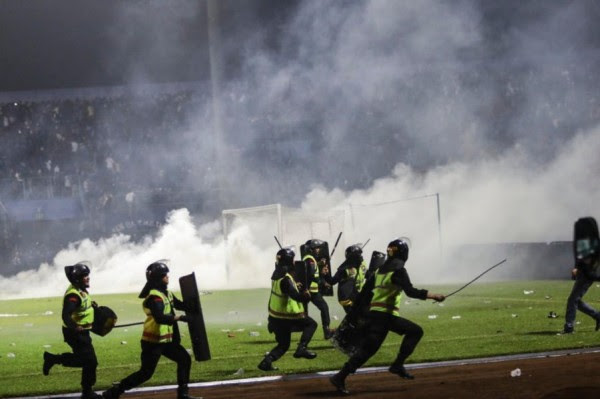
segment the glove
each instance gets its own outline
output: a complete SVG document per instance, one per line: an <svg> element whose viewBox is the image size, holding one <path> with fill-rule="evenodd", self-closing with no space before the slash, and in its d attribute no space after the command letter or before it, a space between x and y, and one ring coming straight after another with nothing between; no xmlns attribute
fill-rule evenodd
<svg viewBox="0 0 600 399"><path fill-rule="evenodd" d="M180 315L179 317L178 315L178 320L176 321L186 322L187 324L188 320L188 317L185 315Z"/></svg>

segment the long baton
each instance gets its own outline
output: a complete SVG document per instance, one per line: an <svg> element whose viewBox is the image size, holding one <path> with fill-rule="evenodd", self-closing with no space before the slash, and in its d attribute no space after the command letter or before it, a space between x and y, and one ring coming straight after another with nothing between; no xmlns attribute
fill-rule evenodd
<svg viewBox="0 0 600 399"><path fill-rule="evenodd" d="M334 245L334 247L330 255L330 258L334 256L333 255L337 246L342 235L342 232L340 232Z"/></svg>
<svg viewBox="0 0 600 399"><path fill-rule="evenodd" d="M489 268L469 282L457 290L447 295L445 295L445 299L459 292L471 284L490 271L496 267L504 263L508 259L505 259Z"/></svg>
<svg viewBox="0 0 600 399"><path fill-rule="evenodd" d="M274 238L278 245L281 250L283 248L281 244L276 236L274 236Z"/></svg>
<svg viewBox="0 0 600 399"><path fill-rule="evenodd" d="M361 249L364 249L369 242L370 241L370 237L362 246Z"/></svg>
<svg viewBox="0 0 600 399"><path fill-rule="evenodd" d="M131 326L140 325L144 324L144 322L133 322L135 323L131 323L118 325L113 326L113 328L118 328Z"/></svg>

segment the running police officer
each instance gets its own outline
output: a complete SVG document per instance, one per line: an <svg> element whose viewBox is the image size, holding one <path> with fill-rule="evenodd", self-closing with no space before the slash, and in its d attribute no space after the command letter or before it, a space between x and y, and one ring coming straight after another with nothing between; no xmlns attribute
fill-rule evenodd
<svg viewBox="0 0 600 399"><path fill-rule="evenodd" d="M587 303L583 301L583 298L594 281L599 281L600 277L598 273L600 265L600 242L596 220L592 217L585 217L576 221L574 228L574 239L573 243L575 258L575 266L572 271L572 275L575 281L567 301L565 317L565 323L563 333L569 334L574 332L574 325L577 309L596 320L595 331L600 330L600 312L593 308Z"/></svg>
<svg viewBox="0 0 600 399"><path fill-rule="evenodd" d="M330 378L330 381L341 394L350 394L345 385L345 379L377 352L386 337L388 332L391 331L404 336L399 352L389 371L403 378L410 379L415 378L404 368L404 362L413 352L423 335L423 330L419 325L400 316L400 307L402 291L406 293L409 297L423 300L430 299L440 302L445 299L444 295L431 293L427 290L417 289L413 287L405 267L408 256L409 248L405 240L397 239L388 244L386 261L368 281L362 290L372 290L373 294L369 307L369 322L365 339L359 350L347 361L339 372Z"/></svg>
<svg viewBox="0 0 600 399"><path fill-rule="evenodd" d="M331 285L339 284L337 293L338 295L338 301L348 315L357 296L365 282L365 275L367 268L362 255L362 248L356 244L348 247L345 252L345 260L338 268L334 276L329 278L327 269L323 269L323 277L326 282Z"/></svg>
<svg viewBox="0 0 600 399"><path fill-rule="evenodd" d="M48 375L52 367L57 364L67 367L82 368L81 382L82 390L81 399L102 398L91 389L96 381L96 369L98 364L90 333L94 319L94 309L97 305L92 300L88 292L90 280L90 269L85 263L78 263L72 266L65 266L65 273L70 283L64 295L62 313L63 325L62 329L64 340L72 349L73 353L66 353L55 355L44 351L43 374Z"/></svg>
<svg viewBox="0 0 600 399"><path fill-rule="evenodd" d="M268 371L277 370L272 363L284 355L291 345L291 333L301 331L302 333L298 346L293 356L299 358L314 359L317 355L307 349L317 327L317 323L305 313L302 302L311 295L305 288L301 294L294 279L290 272L293 268L295 253L291 248L283 248L277 251L275 269L271 277L272 285L268 306L268 329L270 333L274 333L277 344L263 359L258 366L259 370Z"/></svg>
<svg viewBox="0 0 600 399"><path fill-rule="evenodd" d="M328 305L319 291L319 285L321 276L320 267L329 267L325 263L327 254L323 254L322 251L324 244L323 240L313 239L309 239L305 244L306 253L302 260L306 263L308 270L307 274L310 278L309 285L310 298L304 301L305 310L308 314L308 303L311 302L319 309L321 317L323 331L325 339L330 339L333 335L334 331L330 327L330 318Z"/></svg>
<svg viewBox="0 0 600 399"><path fill-rule="evenodd" d="M122 393L143 383L151 378L162 355L177 363L177 399L194 399L188 393L188 387L191 365L191 358L187 351L180 343L180 336L177 321L187 322L186 315L176 315L173 309L182 310L187 310L185 304L176 297L167 288L169 281L169 269L165 263L155 261L146 268L146 276L147 282L138 297L144 299L142 306L147 317L144 323L143 332L141 340L141 365L140 369L122 380L111 388L103 393L103 398L113 399L119 398Z"/></svg>

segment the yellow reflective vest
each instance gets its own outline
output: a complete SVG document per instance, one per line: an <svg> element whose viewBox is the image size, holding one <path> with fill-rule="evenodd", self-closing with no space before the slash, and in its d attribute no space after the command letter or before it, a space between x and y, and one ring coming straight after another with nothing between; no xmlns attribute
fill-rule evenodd
<svg viewBox="0 0 600 399"><path fill-rule="evenodd" d="M91 329L94 319L94 310L92 306L92 300L89 294L85 291L79 289L71 284L67 289L63 297L73 294L77 295L80 299L80 305L71 315L71 319L79 326L87 330ZM67 327L63 321L63 327Z"/></svg>
<svg viewBox="0 0 600 399"><path fill-rule="evenodd" d="M171 292L167 290L167 295L156 289L152 289L143 302L143 309L147 317L144 323L142 340L155 343L165 343L172 342L173 334L173 325L161 324L157 323L152 314L150 309L144 305L149 296L156 296L161 298L164 304L164 315L172 314L172 306L173 296Z"/></svg>
<svg viewBox="0 0 600 399"><path fill-rule="evenodd" d="M377 311L391 314L400 317L399 311L402 294L401 288L392 282L392 277L394 270L383 274L377 273L375 276L375 282L373 292L373 296L370 303L370 311Z"/></svg>
<svg viewBox="0 0 600 399"><path fill-rule="evenodd" d="M289 277L294 285L296 284L292 276L287 272L283 278L272 281L272 287L268 307L268 312L271 317L282 319L299 319L305 317L303 304L295 300L281 291L281 282L287 277Z"/></svg>

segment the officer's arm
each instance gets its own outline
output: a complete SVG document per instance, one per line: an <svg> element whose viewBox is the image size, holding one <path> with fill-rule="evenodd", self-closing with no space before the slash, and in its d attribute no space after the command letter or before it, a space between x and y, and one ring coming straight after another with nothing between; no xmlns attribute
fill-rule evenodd
<svg viewBox="0 0 600 399"><path fill-rule="evenodd" d="M342 281L346 274L346 272L348 265L347 261L344 261L338 268L334 276L333 277L328 279L328 276L325 275L326 280L330 285L334 285Z"/></svg>
<svg viewBox="0 0 600 399"><path fill-rule="evenodd" d="M164 303L161 297L156 296L152 295L146 299L146 306L150 309L152 316L158 324L172 325L176 322L174 314L164 314Z"/></svg>
<svg viewBox="0 0 600 399"><path fill-rule="evenodd" d="M392 276L392 282L397 285L401 287L402 289L409 297L423 300L427 299L427 295L428 291L423 289L418 289L413 287L406 269L403 267L398 270L396 270Z"/></svg>
<svg viewBox="0 0 600 399"><path fill-rule="evenodd" d="M282 280L281 285L281 289L283 294L287 295L293 299L300 302L305 300L306 299L303 294L300 293L297 288L292 282L292 280L288 277L286 277Z"/></svg>
<svg viewBox="0 0 600 399"><path fill-rule="evenodd" d="M72 320L71 316L81 304L81 299L77 295L73 294L68 294L70 295L65 296L63 303L62 315L62 319L67 328L72 329L77 329L77 324Z"/></svg>

